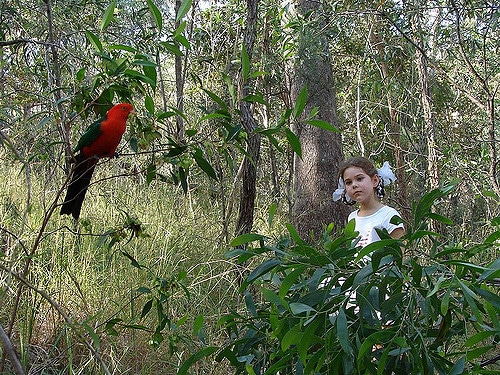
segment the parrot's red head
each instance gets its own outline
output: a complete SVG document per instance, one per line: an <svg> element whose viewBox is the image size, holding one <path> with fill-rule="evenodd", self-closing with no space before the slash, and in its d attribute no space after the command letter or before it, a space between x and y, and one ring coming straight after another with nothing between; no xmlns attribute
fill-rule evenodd
<svg viewBox="0 0 500 375"><path fill-rule="evenodd" d="M108 109L107 116L108 118L117 119L127 119L129 114L134 113L135 113L134 110L133 106L129 103L121 103L114 105L109 111Z"/></svg>

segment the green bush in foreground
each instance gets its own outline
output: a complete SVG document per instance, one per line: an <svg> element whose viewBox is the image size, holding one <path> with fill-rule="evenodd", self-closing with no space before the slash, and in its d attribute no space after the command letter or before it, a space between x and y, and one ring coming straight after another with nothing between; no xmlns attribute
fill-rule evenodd
<svg viewBox="0 0 500 375"><path fill-rule="evenodd" d="M228 360L238 374L497 374L499 368L491 369L498 357L498 343L500 339L500 299L497 285L500 274L500 257L481 266L472 259L485 259L484 254L495 254L500 236L500 217L492 222L496 230L481 243L468 248L442 244L438 234L427 229L431 220L450 225L450 220L433 212L434 202L444 198L455 186L451 185L426 194L413 208L413 224L407 224L408 234L401 240L394 240L382 233L381 240L362 249L356 246L356 234L350 224L338 238L331 237L328 230L319 246L311 246L298 236L293 227L288 226L289 236L272 246L264 235L248 234L236 238L231 244L236 248L228 253L240 262L259 263L248 275L241 288L245 296L246 313L233 312L221 318L219 323L230 335L230 344L222 347L206 347L189 358L179 370L179 374L187 373L192 363L213 354L217 361Z"/></svg>

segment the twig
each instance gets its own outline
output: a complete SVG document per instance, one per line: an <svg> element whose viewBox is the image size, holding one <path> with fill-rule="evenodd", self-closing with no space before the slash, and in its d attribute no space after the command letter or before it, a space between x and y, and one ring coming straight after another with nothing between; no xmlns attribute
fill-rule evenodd
<svg viewBox="0 0 500 375"><path fill-rule="evenodd" d="M2 326L0 324L0 342L2 345L3 349L9 358L13 368L15 375L24 375L25 373L15 350L8 336L5 332Z"/></svg>

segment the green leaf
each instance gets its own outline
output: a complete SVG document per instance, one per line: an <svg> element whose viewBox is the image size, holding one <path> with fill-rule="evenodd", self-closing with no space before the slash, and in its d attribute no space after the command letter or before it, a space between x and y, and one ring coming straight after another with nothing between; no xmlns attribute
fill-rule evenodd
<svg viewBox="0 0 500 375"><path fill-rule="evenodd" d="M272 203L269 207L268 214L268 218L267 223L269 228L273 227L272 226L273 221L275 213L277 209L277 205L274 203Z"/></svg>
<svg viewBox="0 0 500 375"><path fill-rule="evenodd" d="M276 294L274 290L270 290L262 287L261 290L263 296L265 300L278 307L281 308L282 306L288 309L288 305L285 299L281 298L280 296Z"/></svg>
<svg viewBox="0 0 500 375"><path fill-rule="evenodd" d="M180 21L187 13L191 7L192 3L192 0L183 0L180 6L176 17L176 21Z"/></svg>
<svg viewBox="0 0 500 375"><path fill-rule="evenodd" d="M134 267L138 268L142 268L143 266L138 263L131 255L123 251L120 252L131 261L131 265Z"/></svg>
<svg viewBox="0 0 500 375"><path fill-rule="evenodd" d="M473 349L472 350L468 350L467 353L466 358L467 356L467 361L473 361L473 360L482 356L495 347L490 345L488 346L486 346ZM485 374L487 373L486 371Z"/></svg>
<svg viewBox="0 0 500 375"><path fill-rule="evenodd" d="M153 181L156 176L156 170L157 172L156 164L153 162L148 165L146 171L146 182L148 186L152 181Z"/></svg>
<svg viewBox="0 0 500 375"><path fill-rule="evenodd" d="M441 284L442 283L448 280L448 278L444 276L440 276L436 283L435 284L432 290L427 294L426 298L428 298L435 294L440 288Z"/></svg>
<svg viewBox="0 0 500 375"><path fill-rule="evenodd" d="M297 346L300 358L303 363L307 363L309 349L314 345L321 342L321 340L315 333L320 325L323 324L321 319L315 319L312 323L307 326L303 332L302 337ZM303 372L306 373L313 373L311 372Z"/></svg>
<svg viewBox="0 0 500 375"><path fill-rule="evenodd" d="M187 174L186 170L182 167L179 167L179 177L182 188L185 194L187 193L188 187L187 178Z"/></svg>
<svg viewBox="0 0 500 375"><path fill-rule="evenodd" d="M269 104L263 97L262 93L257 93L259 94L250 94L241 99L241 100L251 103L259 103L264 105L269 106Z"/></svg>
<svg viewBox="0 0 500 375"><path fill-rule="evenodd" d="M448 374L449 375L460 375L464 373L465 367L465 357L462 357L457 361Z"/></svg>
<svg viewBox="0 0 500 375"><path fill-rule="evenodd" d="M207 357L211 355L218 350L218 347L212 346L210 347L206 347L192 355L182 364L178 370L177 375L184 375L188 374L188 371L191 366L196 362L200 360L205 357Z"/></svg>
<svg viewBox="0 0 500 375"><path fill-rule="evenodd" d="M357 361L359 366L364 355L371 355L372 350L374 345L383 343L389 341L395 334L386 330L385 330L375 332L365 339L359 348L359 352Z"/></svg>
<svg viewBox="0 0 500 375"><path fill-rule="evenodd" d="M283 280L280 286L279 291L279 296L283 298L286 296L290 289L296 282L297 278L308 268L304 265L300 266L299 266L287 275Z"/></svg>
<svg viewBox="0 0 500 375"><path fill-rule="evenodd" d="M82 323L85 329L89 334L92 339L94 346L95 349L98 353L100 349L100 339L98 335L96 333L93 328L89 326L86 322L84 322Z"/></svg>
<svg viewBox="0 0 500 375"><path fill-rule="evenodd" d="M145 83L149 84L154 91L156 88L156 81L155 81L149 77L135 70L129 69L128 69L123 73L127 76L131 78L136 79Z"/></svg>
<svg viewBox="0 0 500 375"><path fill-rule="evenodd" d="M110 319L110 320L106 322L105 327L106 332L110 335L114 336L118 336L118 333L114 327L117 324L123 321L119 318L113 318L115 319Z"/></svg>
<svg viewBox="0 0 500 375"><path fill-rule="evenodd" d="M137 59L132 62L132 65L145 66L152 67L156 68L157 66L158 65L154 62L148 60L142 59Z"/></svg>
<svg viewBox="0 0 500 375"><path fill-rule="evenodd" d="M279 259L271 259L266 261L253 270L248 276L246 282L248 284L262 276L268 273L276 267L282 263Z"/></svg>
<svg viewBox="0 0 500 375"><path fill-rule="evenodd" d="M81 82L85 78L86 72L86 68L81 68L81 69L77 71L76 75L76 79Z"/></svg>
<svg viewBox="0 0 500 375"><path fill-rule="evenodd" d="M448 225L452 225L454 224L452 220L444 216L432 212L427 214L428 217L445 224Z"/></svg>
<svg viewBox="0 0 500 375"><path fill-rule="evenodd" d="M369 254L374 251L382 248L385 246L390 246L388 245L394 244L395 239L383 239L385 240L380 240L370 244L366 246L360 251L355 260L355 262L357 262L361 259Z"/></svg>
<svg viewBox="0 0 500 375"><path fill-rule="evenodd" d="M269 73L265 71L258 71L254 72L250 74L250 78L255 78L260 77L266 75L270 74Z"/></svg>
<svg viewBox="0 0 500 375"><path fill-rule="evenodd" d="M458 280L458 282L462 290L463 294L473 313L478 322L482 324L483 320L483 318L482 314L477 306L476 302L474 301L478 300L478 298L476 294L466 285L460 280Z"/></svg>
<svg viewBox="0 0 500 375"><path fill-rule="evenodd" d="M490 337L495 335L499 333L496 331L481 331L468 338L465 342L465 346L467 347L471 347Z"/></svg>
<svg viewBox="0 0 500 375"><path fill-rule="evenodd" d="M191 45L189 41L181 34L179 34L174 37L176 41L177 41L183 45L186 49L190 49L191 47Z"/></svg>
<svg viewBox="0 0 500 375"><path fill-rule="evenodd" d="M228 117L226 113L209 113L209 114L202 116L199 120L200 123L207 120L225 118L223 119L228 119Z"/></svg>
<svg viewBox="0 0 500 375"><path fill-rule="evenodd" d="M248 363L245 365L245 369L248 374L249 375L257 375L255 371L251 365L252 364Z"/></svg>
<svg viewBox="0 0 500 375"><path fill-rule="evenodd" d="M459 260L455 260L451 259L452 260L442 260L443 265L444 264L449 264L457 266L460 266L470 270L474 272L483 272L488 269L485 269L484 267L468 262Z"/></svg>
<svg viewBox="0 0 500 375"><path fill-rule="evenodd" d="M344 352L351 355L352 349L349 343L348 336L348 331L347 320L344 309L340 308L337 315L336 320L337 337L338 337L340 344Z"/></svg>
<svg viewBox="0 0 500 375"><path fill-rule="evenodd" d="M153 305L154 300L153 299L149 299L143 307L140 318L142 319L143 318L148 314L151 309Z"/></svg>
<svg viewBox="0 0 500 375"><path fill-rule="evenodd" d="M253 297L251 293L247 291L245 291L244 294L245 305L248 311L255 317L257 317L257 311L255 303Z"/></svg>
<svg viewBox="0 0 500 375"><path fill-rule="evenodd" d="M300 236L294 227L290 223L286 223L286 225L287 229L290 234L291 238L298 244L301 245L305 245L306 243Z"/></svg>
<svg viewBox="0 0 500 375"><path fill-rule="evenodd" d="M195 160L198 165L207 175L213 179L217 180L217 176L215 171L213 168L206 160L203 156L201 149L197 148L193 154L192 154Z"/></svg>
<svg viewBox="0 0 500 375"><path fill-rule="evenodd" d="M101 19L100 30L102 31L108 26L113 18L116 5L116 0L113 0L108 6L104 13L102 20Z"/></svg>
<svg viewBox="0 0 500 375"><path fill-rule="evenodd" d="M155 111L153 98L152 97L148 95L145 99L145 107L151 115L154 115Z"/></svg>
<svg viewBox="0 0 500 375"><path fill-rule="evenodd" d="M475 287L474 289L476 293L483 297L487 303L492 305L495 308L500 311L500 296L488 290L479 287Z"/></svg>
<svg viewBox="0 0 500 375"><path fill-rule="evenodd" d="M451 295L450 289L448 289L443 297L441 301L440 307L440 311L443 316L445 316L446 315L448 311L450 298L450 293Z"/></svg>
<svg viewBox="0 0 500 375"><path fill-rule="evenodd" d="M486 238L485 243L491 244L500 239L500 230L495 232L494 232Z"/></svg>
<svg viewBox="0 0 500 375"><path fill-rule="evenodd" d="M157 7L153 2L152 0L147 0L148 7L153 16L154 19L157 27L160 32L162 29L162 17L161 13Z"/></svg>
<svg viewBox="0 0 500 375"><path fill-rule="evenodd" d="M231 241L230 245L231 247L235 247L255 241L259 241L265 239L265 236L255 233L246 233L248 234L243 234L237 237Z"/></svg>
<svg viewBox="0 0 500 375"><path fill-rule="evenodd" d="M247 53L246 48L244 44L242 44L241 53L242 76L242 81L245 83L247 80L250 70L250 62L249 57Z"/></svg>
<svg viewBox="0 0 500 375"><path fill-rule="evenodd" d="M108 46L109 50L121 50L133 53L136 53L137 51L138 50L130 46L121 44L112 44Z"/></svg>
<svg viewBox="0 0 500 375"><path fill-rule="evenodd" d="M480 276L479 277L480 280L490 280L496 277L500 277L500 258L497 258L494 262L489 265L484 273Z"/></svg>
<svg viewBox="0 0 500 375"><path fill-rule="evenodd" d="M204 92L223 109L224 109L227 111L229 110L228 105L218 96L213 92L206 89L203 89Z"/></svg>
<svg viewBox="0 0 500 375"><path fill-rule="evenodd" d="M493 198L497 200L499 200L500 199L498 195L493 191L489 190L482 190L482 194L487 197Z"/></svg>
<svg viewBox="0 0 500 375"><path fill-rule="evenodd" d="M315 119L310 120L306 121L306 123L322 129L327 130L333 132L339 133L341 131L340 130L332 125L328 122L321 120Z"/></svg>
<svg viewBox="0 0 500 375"><path fill-rule="evenodd" d="M304 110L306 104L307 92L307 88L305 85L297 97L293 111L293 118L296 119L301 115Z"/></svg>
<svg viewBox="0 0 500 375"><path fill-rule="evenodd" d="M288 350L291 346L299 343L302 336L301 327L300 323L294 326L289 330L286 333L283 337L281 341L281 349L284 351Z"/></svg>
<svg viewBox="0 0 500 375"><path fill-rule="evenodd" d="M292 314L297 315L299 315L303 313L316 312L316 311L313 307L306 304L293 302L295 303L290 303L289 306L292 313Z"/></svg>
<svg viewBox="0 0 500 375"><path fill-rule="evenodd" d="M162 42L160 42L160 45L170 52L176 56L182 56L184 55L182 51L180 50L178 46L177 46L173 43L166 41Z"/></svg>
<svg viewBox="0 0 500 375"><path fill-rule="evenodd" d="M302 154L300 141L296 135L289 129L285 127L285 133L287 140L291 147L294 152L301 158L302 158Z"/></svg>
<svg viewBox="0 0 500 375"><path fill-rule="evenodd" d="M201 330L203 326L204 322L204 316L201 314L199 314L195 319L193 325L193 334L197 336Z"/></svg>
<svg viewBox="0 0 500 375"><path fill-rule="evenodd" d="M99 39L96 35L91 32L87 30L88 31L85 31L86 36L89 41L93 46L99 53L103 53L103 48L101 43Z"/></svg>

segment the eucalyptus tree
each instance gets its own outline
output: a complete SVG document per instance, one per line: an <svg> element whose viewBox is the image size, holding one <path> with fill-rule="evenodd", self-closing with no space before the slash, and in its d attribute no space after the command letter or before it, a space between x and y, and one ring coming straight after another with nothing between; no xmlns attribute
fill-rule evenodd
<svg viewBox="0 0 500 375"><path fill-rule="evenodd" d="M339 226L344 225L347 215L347 209L333 202L331 196L337 182L336 170L343 157L341 137L338 132L338 123L336 97L336 92L333 79L328 39L323 32L326 21L326 15L322 10L322 2L305 0L296 2L299 23L297 52L294 76L292 80L292 95L297 98L301 96L301 92L307 92L305 108L306 113L316 112L319 119L333 125L334 128L329 130L316 127L299 120L294 123L294 130L300 141L302 149L301 155L295 155L294 162L294 180L293 184L294 194L293 223L303 237L320 235L325 226L333 222Z"/></svg>

